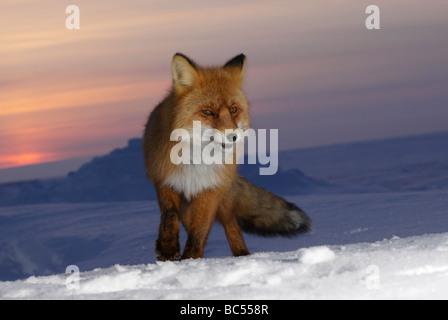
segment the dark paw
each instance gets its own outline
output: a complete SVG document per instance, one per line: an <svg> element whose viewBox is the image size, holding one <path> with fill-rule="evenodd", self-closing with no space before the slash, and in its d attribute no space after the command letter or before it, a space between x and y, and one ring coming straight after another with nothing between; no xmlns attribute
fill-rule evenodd
<svg viewBox="0 0 448 320"><path fill-rule="evenodd" d="M180 254L180 247L178 243L168 243L157 240L156 243L156 247L154 251L154 252L159 255L157 257L157 261L172 261L179 260Z"/></svg>

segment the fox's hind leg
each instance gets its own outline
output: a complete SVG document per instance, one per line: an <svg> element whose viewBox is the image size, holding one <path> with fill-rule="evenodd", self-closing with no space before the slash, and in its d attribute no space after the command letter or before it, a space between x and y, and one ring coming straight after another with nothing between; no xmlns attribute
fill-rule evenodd
<svg viewBox="0 0 448 320"><path fill-rule="evenodd" d="M175 191L170 188L164 187L157 188L158 201L161 212L161 220L159 228L159 235L156 241L156 246L155 251L158 255L157 260L161 261L174 260L180 256L179 233L179 196Z"/></svg>

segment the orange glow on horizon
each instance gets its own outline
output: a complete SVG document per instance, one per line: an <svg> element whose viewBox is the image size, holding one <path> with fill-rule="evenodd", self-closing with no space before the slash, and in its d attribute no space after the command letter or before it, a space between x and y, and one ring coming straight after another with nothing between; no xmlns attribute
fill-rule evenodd
<svg viewBox="0 0 448 320"><path fill-rule="evenodd" d="M45 162L48 162L60 160L56 155L40 153L25 153L23 154L11 155L0 157L0 169L4 169L24 166L37 164Z"/></svg>

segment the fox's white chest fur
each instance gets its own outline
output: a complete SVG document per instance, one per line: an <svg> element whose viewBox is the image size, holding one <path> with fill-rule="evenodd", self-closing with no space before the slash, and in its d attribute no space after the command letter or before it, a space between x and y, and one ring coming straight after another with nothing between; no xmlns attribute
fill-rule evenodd
<svg viewBox="0 0 448 320"><path fill-rule="evenodd" d="M220 185L222 180L222 176L224 165L222 164L179 164L173 174L172 174L165 180L164 184L173 188L176 192L183 193L187 200L191 200L191 198L207 189L211 189Z"/></svg>

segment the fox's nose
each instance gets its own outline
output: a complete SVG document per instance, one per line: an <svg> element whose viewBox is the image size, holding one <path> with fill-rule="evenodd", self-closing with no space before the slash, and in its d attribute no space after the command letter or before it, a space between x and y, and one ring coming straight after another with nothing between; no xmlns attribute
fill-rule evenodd
<svg viewBox="0 0 448 320"><path fill-rule="evenodd" d="M238 137L239 136L235 133L230 133L229 135L228 133L226 137L227 141L228 141L232 143L237 141Z"/></svg>

